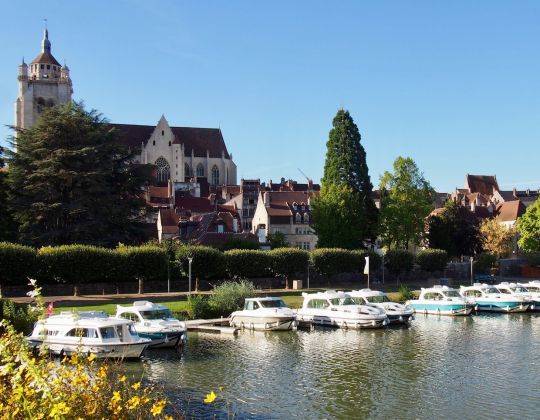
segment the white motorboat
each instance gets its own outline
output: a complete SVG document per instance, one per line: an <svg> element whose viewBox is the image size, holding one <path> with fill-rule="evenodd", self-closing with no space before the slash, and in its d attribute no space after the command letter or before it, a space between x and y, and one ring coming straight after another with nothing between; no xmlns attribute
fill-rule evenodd
<svg viewBox="0 0 540 420"><path fill-rule="evenodd" d="M388 318L388 322L391 324L408 323L413 315L413 310L405 305L391 301L385 293L381 291L377 291L366 288L367 289L355 290L346 293L358 304L375 306L384 310Z"/></svg>
<svg viewBox="0 0 540 420"><path fill-rule="evenodd" d="M297 320L310 321L315 324L345 328L357 329L364 328L379 328L388 324L388 319L383 309L374 306L362 305L357 304L349 295L343 292L328 291L311 294L302 293L304 299L302 308L297 311Z"/></svg>
<svg viewBox="0 0 540 420"><path fill-rule="evenodd" d="M108 317L104 312L63 312L58 315L54 315L36 322L32 334L26 338L31 347L37 348L44 345L49 352L56 355L93 354L99 358L139 358L144 350L150 343L149 339L139 337L132 321Z"/></svg>
<svg viewBox="0 0 540 420"><path fill-rule="evenodd" d="M408 300L405 305L411 306L415 313L458 316L459 315L470 315L475 305L467 303L463 297L454 289L447 286L438 285L430 288L422 288L418 299Z"/></svg>
<svg viewBox="0 0 540 420"><path fill-rule="evenodd" d="M536 311L540 310L540 293L534 293L528 290L528 288L521 284L517 283L502 282L494 286L503 294L510 295L518 297L522 297L527 303L529 306L529 310Z"/></svg>
<svg viewBox="0 0 540 420"><path fill-rule="evenodd" d="M187 340L186 324L175 318L167 306L146 301L135 301L132 306L125 306L117 305L117 311L115 317L126 319L133 321L137 332L141 337L150 339L151 343L149 347L156 348L183 346Z"/></svg>
<svg viewBox="0 0 540 420"><path fill-rule="evenodd" d="M261 330L265 331L276 330L290 330L296 326L296 315L284 302L281 298L273 297L258 297L254 298L249 298L245 299L244 310L233 312L230 317L230 325L237 328L248 328L254 330Z"/></svg>
<svg viewBox="0 0 540 420"><path fill-rule="evenodd" d="M507 312L505 313L516 312L524 312L528 309L529 303L527 300L522 297L500 292L496 287L485 284L476 283L471 286L460 286L460 293L468 303L474 305L476 311Z"/></svg>

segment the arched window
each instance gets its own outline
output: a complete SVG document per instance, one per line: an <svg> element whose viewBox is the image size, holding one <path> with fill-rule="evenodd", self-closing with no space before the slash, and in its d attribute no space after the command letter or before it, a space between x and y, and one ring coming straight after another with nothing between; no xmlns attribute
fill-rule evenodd
<svg viewBox="0 0 540 420"><path fill-rule="evenodd" d="M191 170L190 166L186 161L185 165L184 176L187 177L191 177L192 173L191 175Z"/></svg>
<svg viewBox="0 0 540 420"><path fill-rule="evenodd" d="M214 165L211 172L212 176L211 180L211 184L215 185L219 184L219 170L217 166L215 165Z"/></svg>
<svg viewBox="0 0 540 420"><path fill-rule="evenodd" d="M301 215L300 213L296 213L295 218L296 223L301 223Z"/></svg>
<svg viewBox="0 0 540 420"><path fill-rule="evenodd" d="M155 164L157 167L157 178L158 182L166 182L169 180L170 176L170 167L166 159L162 157L161 157L156 160Z"/></svg>
<svg viewBox="0 0 540 420"><path fill-rule="evenodd" d="M308 213L304 213L304 223L308 224L310 220L309 214Z"/></svg>
<svg viewBox="0 0 540 420"><path fill-rule="evenodd" d="M204 177L205 175L204 171L204 167L200 162L197 166L196 171L196 176L199 177Z"/></svg>

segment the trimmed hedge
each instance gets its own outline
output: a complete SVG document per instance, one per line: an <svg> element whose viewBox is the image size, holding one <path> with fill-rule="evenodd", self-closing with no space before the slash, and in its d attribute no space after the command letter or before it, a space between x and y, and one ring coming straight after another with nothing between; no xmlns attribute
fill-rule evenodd
<svg viewBox="0 0 540 420"><path fill-rule="evenodd" d="M137 279L151 280L165 277L167 273L167 267L169 260L167 251L160 247L149 245L144 245L139 247L125 246L121 246L116 249L116 253L122 257L121 264L122 273L117 274L118 278Z"/></svg>
<svg viewBox="0 0 540 420"><path fill-rule="evenodd" d="M37 261L39 267L38 272L38 279L42 282L49 283L53 282L62 283L77 284L97 282L101 282L105 280L110 280L119 260L113 256L114 252L108 249L85 245L64 245L53 247L43 247L38 250Z"/></svg>
<svg viewBox="0 0 540 420"><path fill-rule="evenodd" d="M5 242L0 242L0 285L26 285L28 282L27 278L35 276L36 258L36 250L33 248L17 244Z"/></svg>
<svg viewBox="0 0 540 420"><path fill-rule="evenodd" d="M236 277L262 277L271 274L272 261L271 256L267 251L247 250L236 249L227 251L224 252L227 273L230 278Z"/></svg>
<svg viewBox="0 0 540 420"><path fill-rule="evenodd" d="M223 253L215 248L204 246L192 246L186 245L178 249L176 253L176 259L179 263L182 274L187 278L189 271L189 265L188 258L192 257L192 278L207 279L215 278L223 276L225 273L225 257Z"/></svg>
<svg viewBox="0 0 540 420"><path fill-rule="evenodd" d="M395 249L397 250L389 250L385 255L385 265L389 272L393 274L397 275L401 273L408 272L412 270L414 263L414 256L410 251Z"/></svg>
<svg viewBox="0 0 540 420"><path fill-rule="evenodd" d="M309 254L307 251L295 248L278 248L268 252L272 260L272 271L276 276L285 276L287 288L292 287L292 277L305 272L309 261Z"/></svg>
<svg viewBox="0 0 540 420"><path fill-rule="evenodd" d="M419 252L416 257L416 261L422 270L429 272L433 272L445 270L448 263L448 255L445 250L437 249L427 249Z"/></svg>
<svg viewBox="0 0 540 420"><path fill-rule="evenodd" d="M310 252L310 259L313 269L319 274L329 277L342 273L359 271L363 270L365 261L362 253L339 248L320 248Z"/></svg>

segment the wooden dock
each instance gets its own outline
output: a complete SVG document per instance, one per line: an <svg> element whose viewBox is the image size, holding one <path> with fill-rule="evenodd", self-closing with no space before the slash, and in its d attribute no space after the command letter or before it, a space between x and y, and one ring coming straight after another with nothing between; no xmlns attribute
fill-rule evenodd
<svg viewBox="0 0 540 420"><path fill-rule="evenodd" d="M196 320L185 321L186 327L188 331L201 332L205 332L227 334L237 334L239 328L230 327L229 318L220 318L218 319L214 319L206 320L202 319Z"/></svg>

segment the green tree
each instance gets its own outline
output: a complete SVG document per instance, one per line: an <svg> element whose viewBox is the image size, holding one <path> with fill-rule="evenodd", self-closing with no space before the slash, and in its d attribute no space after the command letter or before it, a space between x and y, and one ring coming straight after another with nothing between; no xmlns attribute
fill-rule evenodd
<svg viewBox="0 0 540 420"><path fill-rule="evenodd" d="M481 244L479 236L479 222L477 218L468 208L462 206L449 199L442 213L428 217L428 229L427 240L430 248L440 249L444 250L452 257L458 257L462 255L473 255L481 251Z"/></svg>
<svg viewBox="0 0 540 420"><path fill-rule="evenodd" d="M518 221L518 229L521 236L518 243L521 248L528 251L540 251L540 199L537 199L532 205L528 207L525 213Z"/></svg>
<svg viewBox="0 0 540 420"><path fill-rule="evenodd" d="M288 245L286 241L285 233L278 231L275 232L267 235L266 240L272 249L288 247Z"/></svg>
<svg viewBox="0 0 540 420"><path fill-rule="evenodd" d="M135 222L140 220L144 202L140 196L141 186L147 179L137 174L136 165L131 165L132 153L117 141L116 133L96 111L86 111L82 104L70 103L46 109L34 126L27 129L17 129L16 148L9 161L10 167L11 199L15 219L19 222L21 239L25 242L37 245L78 243L108 245L135 239L137 231Z"/></svg>
<svg viewBox="0 0 540 420"><path fill-rule="evenodd" d="M15 222L12 217L8 207L8 182L7 178L8 172L3 158L4 154L4 149L0 146L0 241L14 241L17 239Z"/></svg>
<svg viewBox="0 0 540 420"><path fill-rule="evenodd" d="M313 200L313 226L319 238L320 246L350 248L361 247L364 239L374 239L376 235L378 213L371 195L373 188L369 176L365 150L361 144L361 137L358 129L348 111L339 110L333 120L333 127L330 131L320 197ZM350 231L346 236L338 234ZM355 237L351 242L350 236ZM339 229L336 235L336 228Z"/></svg>
<svg viewBox="0 0 540 420"><path fill-rule="evenodd" d="M380 234L387 248L399 248L406 249L411 245L419 244L425 229L425 219L432 210L435 192L411 158L398 157L393 164L394 172L390 174L387 170L380 179L381 200L380 223Z"/></svg>

